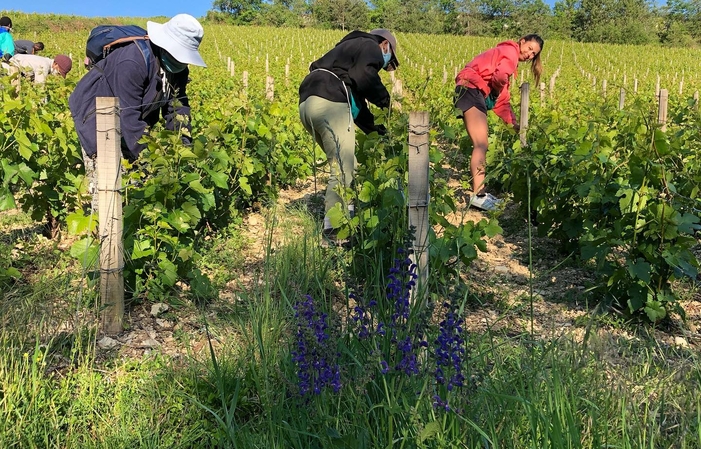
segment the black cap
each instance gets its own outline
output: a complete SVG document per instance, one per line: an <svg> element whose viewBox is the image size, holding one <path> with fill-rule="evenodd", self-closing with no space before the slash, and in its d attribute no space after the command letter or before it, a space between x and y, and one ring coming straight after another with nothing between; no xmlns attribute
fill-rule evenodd
<svg viewBox="0 0 701 449"><path fill-rule="evenodd" d="M387 71L391 71L396 70L399 65L399 63L396 56L397 46L396 38L394 36L389 30L385 29L375 29L369 32L370 34L377 35L382 37L389 42L392 56L386 68Z"/></svg>
<svg viewBox="0 0 701 449"><path fill-rule="evenodd" d="M12 22L10 18L6 16L2 16L4 17L0 18L0 26L6 27L8 28L12 28Z"/></svg>

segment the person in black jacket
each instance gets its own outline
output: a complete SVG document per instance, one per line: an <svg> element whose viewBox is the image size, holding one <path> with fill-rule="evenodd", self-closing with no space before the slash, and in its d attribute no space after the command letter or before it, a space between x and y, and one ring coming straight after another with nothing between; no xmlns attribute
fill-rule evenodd
<svg viewBox="0 0 701 449"><path fill-rule="evenodd" d="M355 154L355 125L367 134L375 131L383 136L386 132L385 126L374 124L374 118L367 105L366 100L382 109L390 106L390 96L379 75L381 68L391 72L399 66L396 56L397 43L394 36L387 29L378 29L368 32L354 31L347 35L332 49L310 65L310 71L301 84L299 90L299 111L301 120L307 130L324 149L330 165L330 176L325 197L325 215L337 204L342 202L337 190L339 184L348 188L351 184L356 165ZM324 216L324 235L332 236L333 230L329 218Z"/></svg>
<svg viewBox="0 0 701 449"><path fill-rule="evenodd" d="M165 127L170 130L183 129L183 141L189 143L190 120L181 125L176 116L190 117L190 107L186 89L189 73L188 65L207 67L198 51L203 35L203 27L192 15L178 14L164 24L147 21L149 51L145 52L134 42L116 48L100 61L79 81L69 99L69 105L82 148L86 175L91 185L90 190L93 194L92 208L97 211L96 172L97 137L96 132L96 97L119 97L122 153L127 159L136 160L146 145L138 142L148 127L158 123L161 114L165 120Z"/></svg>

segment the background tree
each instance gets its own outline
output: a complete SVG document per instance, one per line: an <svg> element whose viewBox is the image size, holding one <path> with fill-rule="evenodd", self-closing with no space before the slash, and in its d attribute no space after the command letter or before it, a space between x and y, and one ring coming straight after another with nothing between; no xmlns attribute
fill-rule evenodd
<svg viewBox="0 0 701 449"><path fill-rule="evenodd" d="M701 40L701 0L668 0L666 6L662 8L660 14L663 18L661 21L660 34L660 41L665 44L669 45L684 46L694 45Z"/></svg>
<svg viewBox="0 0 701 449"><path fill-rule="evenodd" d="M255 24L282 27L300 27L305 25L304 19L309 13L309 5L303 0L274 0L273 2L264 4L255 22Z"/></svg>
<svg viewBox="0 0 701 449"><path fill-rule="evenodd" d="M651 0L557 0L552 10L543 0L214 0L213 11L207 13L208 21L224 21L238 25L252 24L295 27L314 26L344 30L382 28L401 32L435 34L439 33L510 38L536 32L546 39L557 38L591 42L634 44L661 43L665 45L682 46L697 45L701 40L701 0L667 0L667 4L657 9Z"/></svg>
<svg viewBox="0 0 701 449"><path fill-rule="evenodd" d="M314 0L311 6L311 10L313 19L316 24L324 28L340 29L346 31L357 29L364 30L369 26L368 8L367 4L362 0Z"/></svg>
<svg viewBox="0 0 701 449"><path fill-rule="evenodd" d="M552 37L565 39L569 39L573 37L573 32L574 22L577 11L581 6L580 0L560 0L554 4L549 30Z"/></svg>
<svg viewBox="0 0 701 449"><path fill-rule="evenodd" d="M445 31L452 34L471 35L471 36L484 35L488 32L488 23L484 20L483 15L480 10L481 0L455 0L454 7L446 21Z"/></svg>
<svg viewBox="0 0 701 449"><path fill-rule="evenodd" d="M652 42L656 40L653 15L651 6L647 0L581 0L581 4L574 17L573 26L573 37L579 40L590 42L603 42L623 44L643 44Z"/></svg>
<svg viewBox="0 0 701 449"><path fill-rule="evenodd" d="M231 17L233 23L242 24L252 23L257 17L263 6L263 0L215 0L213 4L214 9L227 14Z"/></svg>
<svg viewBox="0 0 701 449"><path fill-rule="evenodd" d="M514 9L512 14L510 27L512 36L516 37L532 33L536 33L547 38L551 19L551 12L550 7L541 0L517 0L514 4Z"/></svg>

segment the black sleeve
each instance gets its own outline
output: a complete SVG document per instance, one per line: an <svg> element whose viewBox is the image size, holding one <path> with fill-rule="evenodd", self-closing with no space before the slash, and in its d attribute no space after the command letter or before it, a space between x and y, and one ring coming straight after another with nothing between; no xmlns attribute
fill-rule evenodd
<svg viewBox="0 0 701 449"><path fill-rule="evenodd" d="M378 72L382 69L383 62L382 53L378 45L370 43L364 45L358 52L356 62L350 69L348 73L352 83L353 91L377 106L381 108L387 108L390 104L390 96L381 79Z"/></svg>
<svg viewBox="0 0 701 449"><path fill-rule="evenodd" d="M362 106L358 115L358 116L354 121L356 125L366 134L373 132L377 132L381 135L386 135L386 128L382 125L376 125L374 122L374 117L367 106L365 102L366 101L362 101Z"/></svg>
<svg viewBox="0 0 701 449"><path fill-rule="evenodd" d="M368 134L376 130L374 122L374 117L368 108L364 101L362 101L358 117L354 119L355 124L366 134Z"/></svg>

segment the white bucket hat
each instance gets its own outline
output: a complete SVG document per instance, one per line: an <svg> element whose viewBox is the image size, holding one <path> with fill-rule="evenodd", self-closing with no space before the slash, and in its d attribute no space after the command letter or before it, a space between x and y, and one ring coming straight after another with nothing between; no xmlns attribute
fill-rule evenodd
<svg viewBox="0 0 701 449"><path fill-rule="evenodd" d="M147 28L149 39L156 45L164 49L179 62L199 66L206 67L205 63L198 51L204 32L200 23L192 16L188 14L178 14L164 24L147 21Z"/></svg>

